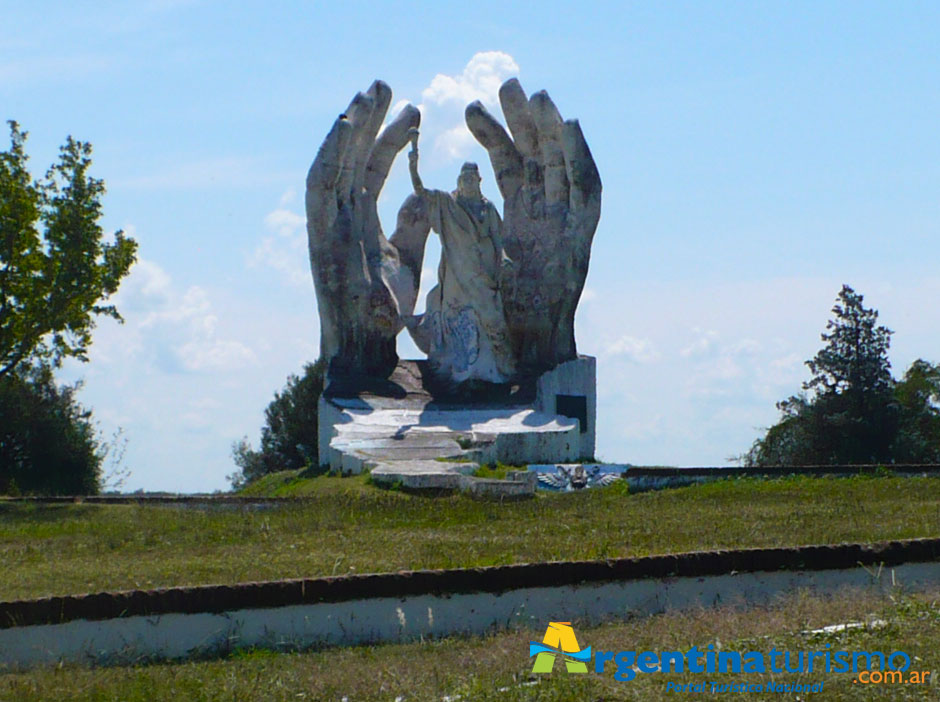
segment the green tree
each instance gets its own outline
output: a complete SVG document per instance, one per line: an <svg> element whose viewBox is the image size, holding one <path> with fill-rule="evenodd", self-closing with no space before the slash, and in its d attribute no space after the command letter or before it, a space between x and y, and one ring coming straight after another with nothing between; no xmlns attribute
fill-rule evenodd
<svg viewBox="0 0 940 702"><path fill-rule="evenodd" d="M135 260L137 243L118 230L112 243L105 242L100 222L104 183L88 174L92 146L69 137L60 150L59 159L38 182L29 175L24 145L27 136L14 121L10 121L11 148L0 153L0 379L22 364L45 362L57 367L66 356L85 360L97 314L122 320L114 305L102 304L113 294Z"/></svg>
<svg viewBox="0 0 940 702"><path fill-rule="evenodd" d="M107 448L97 439L90 412L76 401L75 394L79 386L57 386L48 365L38 365L0 378L0 494L58 494L77 495L98 493L100 486L101 468Z"/></svg>
<svg viewBox="0 0 940 702"><path fill-rule="evenodd" d="M814 377L804 385L804 390L817 390L820 396L843 394L852 397L855 402L861 402L868 395L890 393L893 382L890 370L891 366L888 357L891 331L883 326L877 326L878 311L863 307L863 296L844 284L832 309L835 318L828 321L827 326L828 333L822 333L821 338L826 344L807 365Z"/></svg>
<svg viewBox="0 0 940 702"><path fill-rule="evenodd" d="M832 311L835 316L828 323L822 338L826 345L806 364L814 376L802 386L804 392L777 404L783 415L780 422L769 429L764 438L758 439L744 458L749 465L783 465L850 464L892 461L900 420L888 358L891 330L877 324L878 312L863 306L863 297L845 284Z"/></svg>
<svg viewBox="0 0 940 702"><path fill-rule="evenodd" d="M940 463L940 364L934 365L919 358L911 366L895 387L894 396L900 412L900 421L898 431L893 448L893 455L898 462L919 463Z"/></svg>
<svg viewBox="0 0 940 702"><path fill-rule="evenodd" d="M301 377L291 373L283 390L277 393L265 411L265 424L262 428L260 450L254 451L246 437L233 445L233 459L239 470L228 477L236 489L266 474L279 471L318 467L318 402L323 389L326 363L321 359L305 365Z"/></svg>
<svg viewBox="0 0 940 702"><path fill-rule="evenodd" d="M91 145L69 138L60 150L59 159L39 181L31 178L25 147L26 135L14 121L10 121L10 150L0 152L0 491L57 494L88 494L100 490L102 464L110 447L96 437L90 413L74 399L78 386L56 386L52 372L67 356L86 361L97 314L121 320L115 306L105 304L135 260L137 243L118 231L108 244L99 223L104 184L89 175Z"/></svg>

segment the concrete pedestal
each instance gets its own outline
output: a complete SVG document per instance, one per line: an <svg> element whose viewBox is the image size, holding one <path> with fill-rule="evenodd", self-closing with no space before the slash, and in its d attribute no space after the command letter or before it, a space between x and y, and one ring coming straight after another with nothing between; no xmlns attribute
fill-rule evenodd
<svg viewBox="0 0 940 702"><path fill-rule="evenodd" d="M534 493L534 482L521 477L505 481L481 481L470 476L480 464L501 462L516 465L535 463L570 462L594 455L596 407L595 358L583 356L512 388L498 388L463 402L452 395L431 394L423 380L421 362L402 361L389 380L375 383L367 390L351 390L347 382L331 386L321 397L319 407L319 462L344 473L359 473L367 469L378 484L398 484L410 489L466 489L491 495L517 496Z"/></svg>

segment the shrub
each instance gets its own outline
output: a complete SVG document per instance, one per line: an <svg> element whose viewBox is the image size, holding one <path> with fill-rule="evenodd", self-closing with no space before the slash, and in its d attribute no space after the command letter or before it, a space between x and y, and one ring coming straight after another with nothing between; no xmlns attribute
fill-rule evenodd
<svg viewBox="0 0 940 702"><path fill-rule="evenodd" d="M56 386L51 369L44 365L6 374L0 378L0 493L66 495L95 494L100 490L101 468L107 449L98 442L91 419L91 411L84 408L74 398L80 385Z"/></svg>
<svg viewBox="0 0 940 702"><path fill-rule="evenodd" d="M323 389L325 364L321 359L305 365L302 376L290 375L283 390L275 395L274 399L265 410L265 424L262 428L260 450L254 450L246 437L232 445L233 459L239 470L228 476L234 489L238 489L261 476L279 471L318 467L318 401Z"/></svg>

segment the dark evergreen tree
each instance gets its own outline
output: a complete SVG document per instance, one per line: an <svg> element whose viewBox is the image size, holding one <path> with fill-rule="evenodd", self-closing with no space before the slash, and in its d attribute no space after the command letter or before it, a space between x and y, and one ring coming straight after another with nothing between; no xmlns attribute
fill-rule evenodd
<svg viewBox="0 0 940 702"><path fill-rule="evenodd" d="M899 405L895 400L895 384L891 375L888 351L892 332L885 327L877 325L878 312L863 306L863 297L845 284L832 311L833 316L821 338L826 344L807 365L814 376L803 385L804 392L777 404L783 415L780 422L769 429L765 437L757 440L744 459L750 465L790 465L861 464L894 461L901 416Z"/></svg>
<svg viewBox="0 0 940 702"><path fill-rule="evenodd" d="M0 377L0 494L84 495L98 493L100 486L100 474L105 448L97 441L90 411L81 406L75 399L76 386L57 386L48 366L41 365Z"/></svg>

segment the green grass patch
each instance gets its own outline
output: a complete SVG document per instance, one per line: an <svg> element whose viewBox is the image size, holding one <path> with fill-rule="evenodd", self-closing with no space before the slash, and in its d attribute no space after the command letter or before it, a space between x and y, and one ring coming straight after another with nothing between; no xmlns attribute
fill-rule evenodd
<svg viewBox="0 0 940 702"><path fill-rule="evenodd" d="M515 471L526 470L526 466L507 464L498 461L495 465L491 464L482 464L472 475L480 478L505 480L509 471Z"/></svg>
<svg viewBox="0 0 940 702"><path fill-rule="evenodd" d="M616 682L611 669L602 674L569 675L557 661L554 673L532 676L527 642L543 637L546 622L534 622L514 630L479 638L452 638L415 643L366 646L299 653L237 652L225 659L90 669L72 665L0 675L0 699L33 702L49 700L155 702L182 700L260 702L311 700L389 701L396 699L439 702L446 695L454 699L493 702L649 701L686 699L688 695L665 691L667 682L784 683L824 683L824 692L816 695L728 695L728 699L805 699L842 702L938 699L939 685L866 685L853 683L853 674L821 673L734 674L639 674L629 682ZM596 650L687 651L694 645L703 651L710 645L722 651L824 651L828 643L833 650L904 651L912 657L911 670L940 672L940 592L914 596L884 596L868 591L845 591L831 598L797 593L766 607L744 611L730 607L676 612L595 626L573 623L580 645ZM828 625L883 620L884 626L848 629L821 637L803 632Z"/></svg>
<svg viewBox="0 0 940 702"><path fill-rule="evenodd" d="M933 537L940 533L940 479L930 478L861 477L837 479L793 478L774 480L740 479L631 495L618 486L571 493L540 494L533 500L503 503L482 501L460 494L432 497L373 488L364 476L345 478L323 476L297 481L271 475L271 491L308 497L306 501L265 508L235 506L197 507L77 504L47 505L0 503L0 600L112 590L248 581L427 568L469 567L570 559L599 559L723 548L761 547Z"/></svg>
<svg viewBox="0 0 940 702"><path fill-rule="evenodd" d="M256 497L306 497L315 496L325 498L332 496L369 495L373 490L367 474L343 477L326 473L313 472L302 470L295 470L268 474L251 483L238 492L239 496Z"/></svg>

